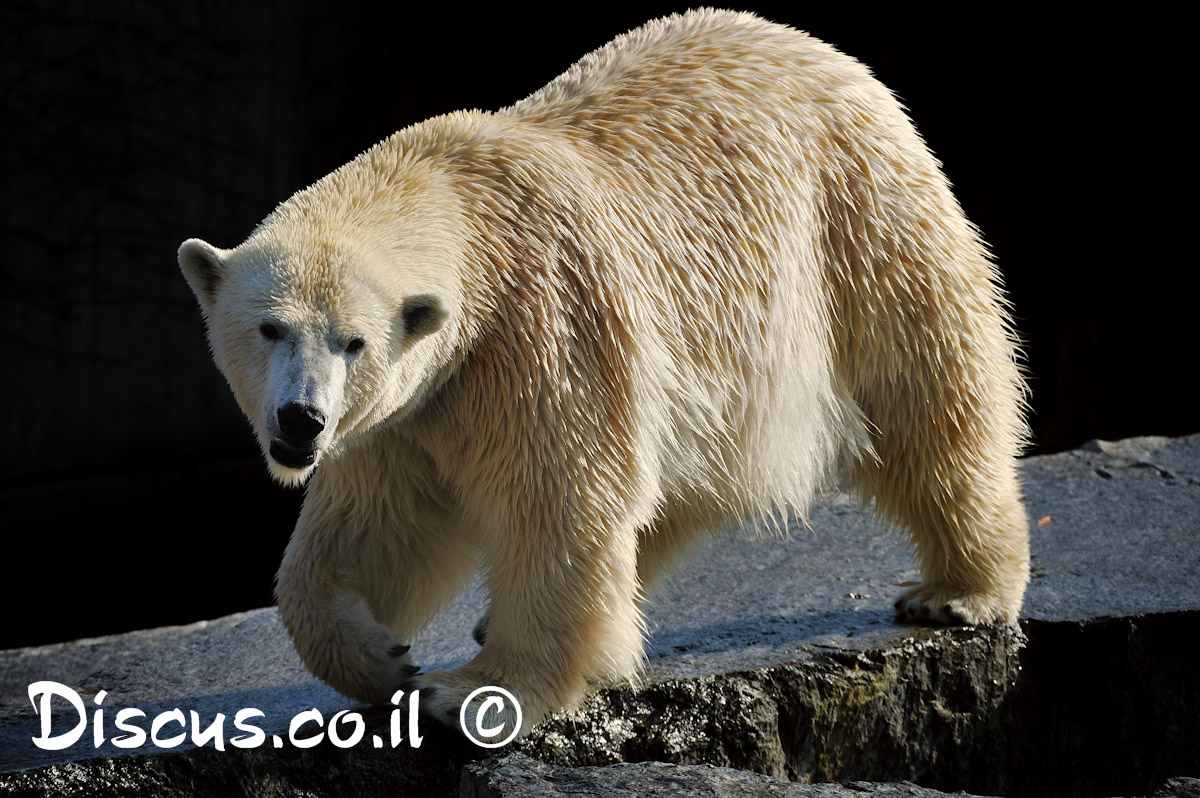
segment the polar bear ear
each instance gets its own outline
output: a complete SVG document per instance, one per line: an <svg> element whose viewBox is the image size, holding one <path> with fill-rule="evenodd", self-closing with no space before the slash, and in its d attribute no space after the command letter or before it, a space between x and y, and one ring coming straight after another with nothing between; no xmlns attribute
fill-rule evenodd
<svg viewBox="0 0 1200 798"><path fill-rule="evenodd" d="M199 239L189 239L182 244L178 251L179 266L185 278L202 305L207 308L213 299L225 271L223 256L229 253L218 249Z"/></svg>
<svg viewBox="0 0 1200 798"><path fill-rule="evenodd" d="M401 319L407 341L412 341L436 331L441 327L448 315L441 297L435 294L420 294L406 298L401 308Z"/></svg>

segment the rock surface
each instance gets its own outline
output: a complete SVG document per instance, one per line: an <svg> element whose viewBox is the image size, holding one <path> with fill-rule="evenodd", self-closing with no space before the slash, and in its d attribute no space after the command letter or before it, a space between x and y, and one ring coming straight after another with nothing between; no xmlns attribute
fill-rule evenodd
<svg viewBox="0 0 1200 798"><path fill-rule="evenodd" d="M682 798L752 796L763 798L861 798L865 796L888 796L892 798L944 798L950 794L905 782L894 784L855 782L847 784L800 784L744 771L709 765L676 765L659 762L628 763L598 767L565 768L547 765L519 754L513 754L466 766L460 795L464 798L558 798L562 796L593 796L609 798L643 798L653 789L662 795ZM966 793L958 792L952 795L970 798Z"/></svg>
<svg viewBox="0 0 1200 798"><path fill-rule="evenodd" d="M988 795L1149 795L1171 776L1200 776L1200 531L1200 436L1095 442L1077 451L1026 460L1022 465L1032 532L1033 573L1020 629L933 629L893 624L890 602L918 573L904 542L840 494L831 494L805 525L795 524L786 539L740 535L705 542L649 609L648 667L642 682L599 691L578 711L554 717L513 748L555 769L643 762L725 766L794 782L916 782L928 788ZM190 625L0 653L0 794L29 795L444 795L481 780L493 764L479 765L471 783L462 766L491 753L424 722L422 747L410 748L404 711L402 743L392 749L390 710L357 708L364 717L364 741L346 749L328 742L304 750L290 743L289 725L300 712L319 709L328 730L333 713L355 706L306 674L272 608ZM32 744L41 731L27 689L42 679L58 682L77 691L88 713L105 710L99 748L89 722L77 743L53 752ZM116 748L115 714L132 706L147 713L135 723L148 731L151 719L177 708L202 731L224 714L224 745ZM472 590L417 641L412 652L425 669L454 665L474 654L469 632L484 603ZM235 713L253 706L264 744L244 750L233 746ZM80 717L64 700L54 701L54 735L71 729ZM680 771L645 766L616 772L675 778ZM321 731L311 722L294 736L301 740ZM180 732L179 724L167 723L161 738Z"/></svg>
<svg viewBox="0 0 1200 798"><path fill-rule="evenodd" d="M1200 798L1200 779L1183 777L1170 779L1153 794L1152 798Z"/></svg>

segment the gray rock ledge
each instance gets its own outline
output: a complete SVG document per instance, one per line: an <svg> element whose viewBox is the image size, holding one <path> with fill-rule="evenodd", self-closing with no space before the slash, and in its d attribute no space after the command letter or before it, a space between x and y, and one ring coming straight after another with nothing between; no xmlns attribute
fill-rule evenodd
<svg viewBox="0 0 1200 798"><path fill-rule="evenodd" d="M937 795L929 790L1003 796L1191 796L1196 789L1200 769L1200 445L1200 436L1095 442L1077 450L1022 462L1033 544L1033 574L1020 629L935 629L893 624L890 602L918 572L905 544L841 494L832 494L784 539L745 533L704 543L649 610L648 668L640 683L600 690L580 710L554 717L498 757L426 722L423 745L294 748L286 741L291 718L316 707L326 720L344 708L360 710L370 735L388 736L389 709L356 707L306 674L272 608L196 624L0 653L0 795L423 795L570 795L631 794L672 793L687 780L702 795ZM152 718L173 709L196 713L203 729L224 713L227 743L237 710L253 706L268 744L253 748L115 748L113 717L130 706ZM105 691L104 743L95 747L90 724L78 742L62 751L44 751L31 742L41 732L26 690L41 679L71 686L92 713L98 691ZM468 633L484 602L473 589L416 642L412 653L426 669L461 663L475 651ZM68 730L78 717L65 701L57 700L54 733Z"/></svg>

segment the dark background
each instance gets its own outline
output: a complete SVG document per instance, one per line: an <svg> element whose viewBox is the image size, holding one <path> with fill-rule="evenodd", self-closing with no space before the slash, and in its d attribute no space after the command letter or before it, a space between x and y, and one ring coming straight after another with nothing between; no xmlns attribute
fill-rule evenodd
<svg viewBox="0 0 1200 798"><path fill-rule="evenodd" d="M0 3L0 348L6 375L0 393L5 444L0 448L0 601L11 609L0 628L0 647L34 644L207 618L271 603L271 582L302 497L270 484L247 426L207 352L200 315L175 263L175 249L188 236L233 247L279 202L401 127L459 108L497 109L527 95L618 33L686 5L475 8L444 4L414 12L401 3L188 1L167 3ZM1119 18L958 5L760 3L741 7L811 32L865 62L901 97L944 167L969 217L984 230L1005 276L1026 348L1033 392L1034 453L1054 452L1096 438L1198 432L1190 388L1195 346L1183 314L1194 309L1192 223L1194 200L1179 198L1195 134L1177 120L1171 77L1180 66L1169 36L1179 22L1146 13Z"/></svg>

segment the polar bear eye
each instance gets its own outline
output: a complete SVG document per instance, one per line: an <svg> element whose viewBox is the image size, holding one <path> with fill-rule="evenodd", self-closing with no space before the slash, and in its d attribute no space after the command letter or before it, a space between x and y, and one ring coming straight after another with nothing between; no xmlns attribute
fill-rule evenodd
<svg viewBox="0 0 1200 798"><path fill-rule="evenodd" d="M345 352L351 355L357 354L365 347L365 341L361 338L355 338L348 343L345 348Z"/></svg>
<svg viewBox="0 0 1200 798"><path fill-rule="evenodd" d="M282 338L282 333L278 327L271 323L264 323L259 326L259 333L266 339L272 341L278 340Z"/></svg>

